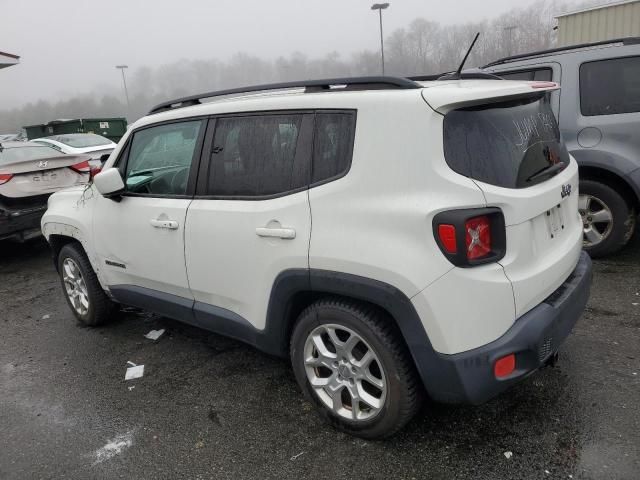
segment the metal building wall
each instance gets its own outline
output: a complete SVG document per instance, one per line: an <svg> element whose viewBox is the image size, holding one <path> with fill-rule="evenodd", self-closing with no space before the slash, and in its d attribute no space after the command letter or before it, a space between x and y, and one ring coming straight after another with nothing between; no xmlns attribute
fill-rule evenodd
<svg viewBox="0 0 640 480"><path fill-rule="evenodd" d="M558 17L558 46L564 46L632 36L640 36L640 0L628 2L623 2L602 8L594 9Z"/></svg>

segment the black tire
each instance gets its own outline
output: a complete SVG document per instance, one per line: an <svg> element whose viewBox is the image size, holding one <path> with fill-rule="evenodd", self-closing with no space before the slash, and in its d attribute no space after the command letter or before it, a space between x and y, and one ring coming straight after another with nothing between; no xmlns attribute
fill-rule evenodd
<svg viewBox="0 0 640 480"><path fill-rule="evenodd" d="M580 193L594 197L603 204L611 211L612 221L612 225L610 230L606 236L599 242L591 245L585 241L584 249L594 258L605 256L613 253L619 250L628 243L633 234L635 227L635 212L622 195L610 186L597 181L584 179L580 181Z"/></svg>
<svg viewBox="0 0 640 480"><path fill-rule="evenodd" d="M107 296L103 290L91 265L84 251L80 245L75 243L71 243L64 246L61 250L58 256L58 267L64 296L71 310L79 321L84 325L93 327L101 325L108 321L114 309L114 304ZM66 259L71 259L78 267L84 281L88 295L89 304L86 313L80 314L73 305L68 295L63 276L64 263Z"/></svg>
<svg viewBox="0 0 640 480"><path fill-rule="evenodd" d="M304 394L316 407L321 416L334 427L349 434L367 439L379 439L391 436L407 424L419 409L421 404L423 389L412 360L397 328L386 314L375 307L338 298L327 298L316 302L303 311L295 324L290 343L290 353L294 374ZM346 327L359 335L371 348L377 356L386 379L386 395L383 405L372 419L361 420L348 420L340 416L323 403L310 384L305 368L304 359L304 349L307 338L318 326L333 324Z"/></svg>

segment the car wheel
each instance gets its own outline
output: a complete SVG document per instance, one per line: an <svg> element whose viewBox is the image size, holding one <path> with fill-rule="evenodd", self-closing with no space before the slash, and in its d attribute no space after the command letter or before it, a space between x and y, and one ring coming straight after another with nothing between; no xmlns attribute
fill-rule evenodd
<svg viewBox="0 0 640 480"><path fill-rule="evenodd" d="M591 180L581 180L580 185L580 191L578 206L582 221L584 234L583 239L584 249L593 257L601 257L612 253L620 249L628 242L632 235L635 227L635 213L622 196L611 187L605 184Z"/></svg>
<svg viewBox="0 0 640 480"><path fill-rule="evenodd" d="M422 390L414 365L397 329L393 328L393 321L382 312L372 307L338 299L326 299L314 303L301 314L296 324L291 338L290 351L294 374L305 395L315 404L323 418L335 427L350 434L369 439L377 439L387 437L397 432L412 418L419 408Z"/></svg>
<svg viewBox="0 0 640 480"><path fill-rule="evenodd" d="M113 303L107 296L100 285L97 278L85 253L79 245L71 243L64 246L61 250L58 257L58 268L66 300L73 313L80 322L88 326L96 326L105 323L109 318L113 310Z"/></svg>

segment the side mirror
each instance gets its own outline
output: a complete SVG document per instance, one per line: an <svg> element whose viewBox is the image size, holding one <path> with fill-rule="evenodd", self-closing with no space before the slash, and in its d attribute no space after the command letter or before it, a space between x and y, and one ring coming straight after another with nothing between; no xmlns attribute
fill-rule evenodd
<svg viewBox="0 0 640 480"><path fill-rule="evenodd" d="M95 175L93 182L96 188L101 195L107 198L110 198L118 196L125 191L125 185L118 169L114 168L109 168Z"/></svg>

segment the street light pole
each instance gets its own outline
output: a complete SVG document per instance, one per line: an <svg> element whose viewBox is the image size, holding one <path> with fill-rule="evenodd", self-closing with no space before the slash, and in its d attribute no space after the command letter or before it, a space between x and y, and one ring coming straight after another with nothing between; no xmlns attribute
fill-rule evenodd
<svg viewBox="0 0 640 480"><path fill-rule="evenodd" d="M124 89L127 105L127 111L129 114L130 110L130 104L128 92L126 83L125 74L125 70L129 67L126 65L117 65L115 68L120 70L122 74L122 77Z"/></svg>
<svg viewBox="0 0 640 480"><path fill-rule="evenodd" d="M512 32L517 29L517 26L513 25L515 26L508 26L503 28L503 30L508 32L509 39L508 42L508 56L512 56Z"/></svg>
<svg viewBox="0 0 640 480"><path fill-rule="evenodd" d="M378 10L379 14L380 35L381 51L381 59L382 75L385 76L385 70L384 49L383 31L382 16L382 10L389 8L389 3L385 3L379 4L377 3L372 5L371 10Z"/></svg>

